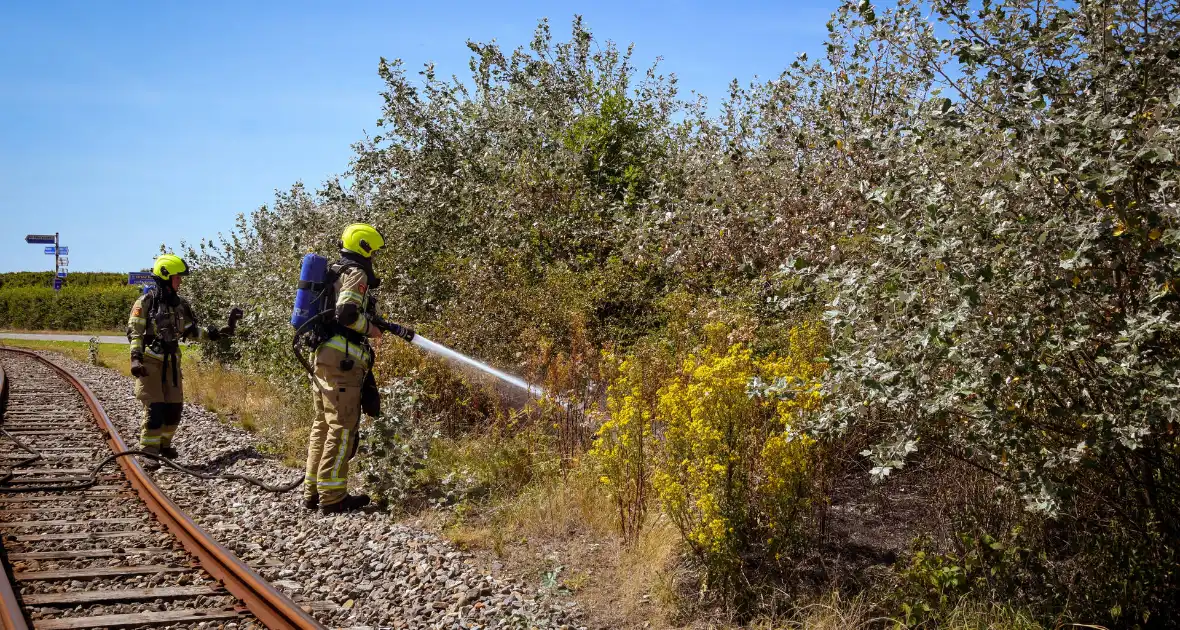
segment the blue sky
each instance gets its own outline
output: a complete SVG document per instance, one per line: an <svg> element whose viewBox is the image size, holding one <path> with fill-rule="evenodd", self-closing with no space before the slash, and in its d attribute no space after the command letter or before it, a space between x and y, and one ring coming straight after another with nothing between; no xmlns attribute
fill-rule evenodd
<svg viewBox="0 0 1180 630"><path fill-rule="evenodd" d="M661 55L663 70L678 74L683 91L694 90L716 101L732 78L775 77L800 52L820 52L835 0L799 2L580 2L423 2L42 2L19 0L0 5L0 272L52 268L52 257L23 242L24 234L60 232L70 251L70 271L128 271L148 266L162 243L193 242L231 228L236 215L270 202L274 192L300 180L314 186L347 168L351 144L373 130L380 111L378 58L402 58L412 70L432 60L442 75L467 74L466 40L498 41L507 48L527 43L539 18L549 17L556 38L565 39L572 16L580 12L597 38L635 44L636 64L645 66Z"/></svg>

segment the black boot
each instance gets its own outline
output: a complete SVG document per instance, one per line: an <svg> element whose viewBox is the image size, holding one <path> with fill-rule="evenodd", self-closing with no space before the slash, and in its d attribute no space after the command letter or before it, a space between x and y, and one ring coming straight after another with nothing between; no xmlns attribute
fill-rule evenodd
<svg viewBox="0 0 1180 630"><path fill-rule="evenodd" d="M161 467L160 463L155 458L144 456L140 456L139 459L141 466L148 471L156 471ZM140 449L141 450L148 454L159 455L160 453L158 447L152 446L141 446Z"/></svg>
<svg viewBox="0 0 1180 630"><path fill-rule="evenodd" d="M178 451L170 446L162 448L160 454L162 456L171 460L176 460L179 456Z"/></svg>
<svg viewBox="0 0 1180 630"><path fill-rule="evenodd" d="M319 499L318 495L308 497L304 497L303 506L308 510L316 510L319 505Z"/></svg>
<svg viewBox="0 0 1180 630"><path fill-rule="evenodd" d="M346 495L343 500L335 503L321 505L320 509L322 513L329 514L356 511L368 505L371 501L370 497L366 495Z"/></svg>

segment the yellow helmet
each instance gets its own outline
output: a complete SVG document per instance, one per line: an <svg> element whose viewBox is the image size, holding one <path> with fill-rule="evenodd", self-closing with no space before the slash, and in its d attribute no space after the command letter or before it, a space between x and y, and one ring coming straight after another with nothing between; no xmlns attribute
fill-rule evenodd
<svg viewBox="0 0 1180 630"><path fill-rule="evenodd" d="M169 280L174 276L181 275L185 275L189 272L186 263L179 257L172 254L163 254L156 259L153 265L152 270L153 275L164 280Z"/></svg>
<svg viewBox="0 0 1180 630"><path fill-rule="evenodd" d="M371 257L372 253L378 250L384 246L384 240L380 233L372 225L361 223L349 224L344 230L341 239L341 249L359 254L365 257Z"/></svg>

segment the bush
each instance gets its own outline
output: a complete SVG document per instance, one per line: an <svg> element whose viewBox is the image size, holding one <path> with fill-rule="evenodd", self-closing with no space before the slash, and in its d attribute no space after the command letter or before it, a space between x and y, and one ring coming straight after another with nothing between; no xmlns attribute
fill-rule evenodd
<svg viewBox="0 0 1180 630"><path fill-rule="evenodd" d="M248 312L233 346L246 369L303 388L287 325L300 257L309 250L331 255L341 227L361 219L384 229L390 255L376 260L385 312L461 351L540 380L567 356L583 411L597 403L597 350L633 357L643 340L662 339L672 357L694 356L669 383L623 369L607 399L616 416L600 432L595 455L612 488L625 534L641 523L651 444L663 444L656 486L720 589L734 591L745 568L773 564L806 506L807 445L783 438L787 427L844 446L868 439L872 478L884 480L921 450L985 471L1035 513L1023 519L1046 558L1054 606L1090 621L1177 625L1180 547L1180 404L1180 215L1175 200L1180 150L1180 23L1172 3L903 0L880 12L865 0L842 5L832 20L824 59L798 58L778 79L745 87L735 83L720 107L679 100L675 78L631 67L629 52L595 39L578 18L567 41L555 42L545 21L529 46L510 52L473 42L470 80L440 79L429 65L415 82L398 61L382 61L383 99L377 134L359 144L350 172L313 193L298 185L239 222L225 239L189 250L193 304L207 317L239 304ZM508 408L451 378L426 378L432 409L454 408L456 434L490 416L500 429L514 425ZM791 346L791 323L822 312L830 337L830 371ZM585 417L561 417L561 440L580 445ZM812 379L823 379L823 412L798 414L812 402ZM777 369L770 357L785 351L793 363ZM720 321L728 328L701 335L706 323ZM562 445L562 464L577 457Z"/></svg>
<svg viewBox="0 0 1180 630"><path fill-rule="evenodd" d="M78 272L69 274L65 283L65 287L104 287L127 286L127 274L119 273L93 272ZM0 273L0 289L7 288L34 287L53 287L55 274L51 271L38 271L36 272L16 272Z"/></svg>
<svg viewBox="0 0 1180 630"><path fill-rule="evenodd" d="M649 500L651 477L660 446L652 432L657 411L659 386L665 381L667 359L652 350L637 349L632 355L619 362L607 392L607 413L596 434L594 443L588 454L591 462L596 466L600 481L611 498L617 512L617 528L626 543L635 542L644 523Z"/></svg>
<svg viewBox="0 0 1180 630"><path fill-rule="evenodd" d="M998 538L986 533L976 536L959 534L957 548L951 553L936 552L928 540L918 541L907 565L899 571L899 584L889 597L906 624L936 627L968 601L1008 602L1018 598L1026 601L1041 597L1043 590L1034 582L1048 570L1043 556L1026 546L1028 536L1020 526ZM1022 587L1032 587L1032 592L1015 592ZM1054 616L1053 611L1042 611L1048 617Z"/></svg>
<svg viewBox="0 0 1180 630"><path fill-rule="evenodd" d="M36 287L6 288L0 289L0 327L30 330L125 330L131 307L142 291L133 287L65 287L59 293L50 288Z"/></svg>
<svg viewBox="0 0 1180 630"><path fill-rule="evenodd" d="M723 353L709 350L689 358L671 382L660 389L657 412L666 440L653 481L663 509L680 530L691 549L705 564L707 585L716 588L741 611L749 607L750 583L759 575L773 574L798 550L809 515L810 483L808 472L811 440L796 429L800 416L819 407L818 380L824 370L815 353L820 347L821 329L811 324L797 327L792 335L796 343L786 355L755 359L750 349L736 344Z"/></svg>
<svg viewBox="0 0 1180 630"><path fill-rule="evenodd" d="M1180 378L1180 314L1175 282L1180 270L1180 217L1174 192L1180 183L1180 54L1180 24L1173 5L1136 3L1013 2L974 4L942 1L907 3L878 16L867 3L846 6L838 23L848 41L831 58L846 70L840 81L853 86L895 72L911 77L908 115L882 118L849 102L845 126L828 130L830 140L846 145L850 171L860 174L858 189L845 191L846 203L857 206L866 235L854 255L829 266L800 264L787 272L826 292L825 319L835 334L826 409L810 430L827 435L856 430L887 436L868 452L878 479L888 475L922 447L988 470L1023 497L1029 510L1050 518L1045 534L1049 559L1103 577L1094 581L1060 575L1058 602L1097 622L1177 625L1180 581L1175 565L1180 553L1180 434L1175 430ZM929 11L943 32L925 19Z"/></svg>
<svg viewBox="0 0 1180 630"><path fill-rule="evenodd" d="M427 456L431 440L437 437L437 420L426 412L424 401L425 394L419 383L411 378L392 379L381 389L382 407L380 416L362 426L359 449L363 456L359 459L358 472L367 492L374 500L383 505L403 505L415 487L414 474L421 468Z"/></svg>

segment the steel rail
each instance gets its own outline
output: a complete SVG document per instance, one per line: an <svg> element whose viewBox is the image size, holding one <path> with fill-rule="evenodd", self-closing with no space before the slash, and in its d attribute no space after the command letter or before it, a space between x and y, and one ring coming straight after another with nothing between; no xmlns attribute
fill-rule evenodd
<svg viewBox="0 0 1180 630"><path fill-rule="evenodd" d="M197 558L202 568L223 585L226 590L243 602L246 608L267 628L278 629L324 630L323 626L293 601L275 588L195 523L152 481L134 457L126 456L117 460L125 475L147 507L181 544L186 550ZM3 350L32 357L51 367L81 394L113 452L121 452L129 449L95 395L80 379L67 369L31 351L4 347ZM24 622L18 607L15 617ZM27 626L9 626L4 628L23 629Z"/></svg>
<svg viewBox="0 0 1180 630"><path fill-rule="evenodd" d="M10 579L7 567L3 567L3 578L0 582L0 630L30 630L24 617ZM0 417L2 417L7 397L7 382L5 373L2 366L0 366Z"/></svg>

